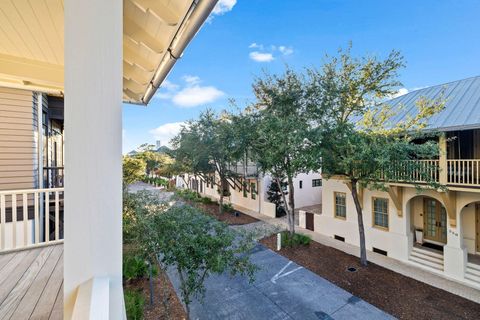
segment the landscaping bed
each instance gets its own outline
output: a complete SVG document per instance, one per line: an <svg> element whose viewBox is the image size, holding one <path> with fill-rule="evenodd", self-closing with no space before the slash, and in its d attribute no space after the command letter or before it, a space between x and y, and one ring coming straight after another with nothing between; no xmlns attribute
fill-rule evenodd
<svg viewBox="0 0 480 320"><path fill-rule="evenodd" d="M358 257L347 254L339 250L311 241L310 245L291 248L284 248L278 253L337 285L345 290L400 319L480 319L480 305L471 301L384 268L370 262L368 267L362 267ZM276 250L276 234L259 241L272 250ZM352 272L346 270L350 267L354 267L358 271Z"/></svg>
<svg viewBox="0 0 480 320"><path fill-rule="evenodd" d="M259 220L243 213L239 211L235 210L237 213L237 215L234 214L234 212L230 210L226 210L223 214L219 214L218 205L214 203L210 204L196 203L192 205L196 206L205 213L220 221L224 222L230 225L241 225L248 224L259 221Z"/></svg>
<svg viewBox="0 0 480 320"><path fill-rule="evenodd" d="M132 279L124 283L125 292L137 292L142 295L144 300L143 311L143 319L147 320L168 319L176 320L179 319L186 319L186 313L168 277L164 272L159 272L159 274L154 277L153 285L154 293L154 302L152 306L150 306L150 297L149 278ZM167 298L168 308L168 315L163 304L165 293L169 296ZM166 286L166 291L162 286L164 283Z"/></svg>
<svg viewBox="0 0 480 320"><path fill-rule="evenodd" d="M219 213L219 203L207 197L202 197L197 193L193 191L186 189L182 190L176 190L176 196L183 201L189 205L195 207L199 209L204 213L211 216L217 220L224 222L229 225L241 225L253 223L259 221L259 220L243 213L237 210L234 210L230 204L224 204L224 209L222 214Z"/></svg>

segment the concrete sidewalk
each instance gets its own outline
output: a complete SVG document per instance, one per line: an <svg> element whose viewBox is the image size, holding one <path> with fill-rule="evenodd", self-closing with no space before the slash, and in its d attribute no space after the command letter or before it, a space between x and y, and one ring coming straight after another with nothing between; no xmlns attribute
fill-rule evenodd
<svg viewBox="0 0 480 320"><path fill-rule="evenodd" d="M231 277L226 274L209 276L206 280L206 295L203 303L197 300L193 301L191 305L191 319L243 319L247 320L264 319L297 319L301 320L316 319L394 319L391 315L387 314L379 309L291 261L259 244L251 254L251 261L260 267L254 283L250 284L247 278L241 276ZM179 296L179 279L174 269L169 269L168 274Z"/></svg>
<svg viewBox="0 0 480 320"><path fill-rule="evenodd" d="M480 304L480 290L462 284L418 267L369 251L367 251L367 257L369 261L385 268L427 284L454 294L475 302ZM308 235L315 241L319 243L342 251L355 256L359 257L359 247L339 241L312 231L301 228L297 225L296 228L297 232ZM283 229L287 228L287 221L285 217L281 218L273 218L262 215L245 208L236 206L235 209L267 223Z"/></svg>

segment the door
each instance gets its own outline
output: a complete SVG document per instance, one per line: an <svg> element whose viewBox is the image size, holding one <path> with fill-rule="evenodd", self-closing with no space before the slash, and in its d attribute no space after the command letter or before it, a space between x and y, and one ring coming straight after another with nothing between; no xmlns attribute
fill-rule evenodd
<svg viewBox="0 0 480 320"><path fill-rule="evenodd" d="M306 229L313 231L314 231L314 214L309 212L306 212Z"/></svg>
<svg viewBox="0 0 480 320"><path fill-rule="evenodd" d="M434 199L430 198L424 198L424 238L432 241L442 243L446 243L447 239L447 226L446 211L440 202Z"/></svg>
<svg viewBox="0 0 480 320"><path fill-rule="evenodd" d="M480 203L477 203L476 206L476 244L476 252L480 252Z"/></svg>

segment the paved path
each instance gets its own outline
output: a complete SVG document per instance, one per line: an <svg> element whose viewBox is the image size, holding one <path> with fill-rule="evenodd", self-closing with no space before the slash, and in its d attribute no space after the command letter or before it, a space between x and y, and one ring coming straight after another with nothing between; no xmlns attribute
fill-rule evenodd
<svg viewBox="0 0 480 320"><path fill-rule="evenodd" d="M261 268L256 274L255 282L250 284L247 278L241 276L231 277L225 274L212 276L206 279L206 294L203 304L195 299L191 305L191 313L192 319L286 319L386 319L393 319L393 317L304 268L259 244L252 252L251 261ZM178 294L179 280L174 269L167 271Z"/></svg>
<svg viewBox="0 0 480 320"><path fill-rule="evenodd" d="M388 257L372 252L367 250L367 257L369 261L385 268L443 290L470 300L480 304L480 290L468 286L446 278L442 275L433 273L432 270L424 270L417 265L410 264ZM322 244L342 251L355 256L359 256L359 247L344 242L338 241L334 239L312 231L300 228L297 223L296 231L303 234L308 235L315 241ZM238 210L262 221L267 224L274 225L282 230L287 228L287 222L285 217L279 218L271 218L266 216L238 206L233 206Z"/></svg>
<svg viewBox="0 0 480 320"><path fill-rule="evenodd" d="M393 317L333 284L323 278L259 244L257 245L251 253L251 261L259 267L253 283L249 283L248 278L241 276L231 277L227 274L213 275L206 279L206 293L203 303L196 298L191 305L191 319L243 319L247 320L264 319L303 319L393 319ZM257 233L258 237L278 231L278 227L264 221L260 221L251 224L231 227L234 229ZM137 183L129 187L130 191L149 190L154 191L160 190L145 183ZM179 277L173 268L168 270L168 274L179 296ZM161 191L158 195L166 200L170 198L171 194Z"/></svg>

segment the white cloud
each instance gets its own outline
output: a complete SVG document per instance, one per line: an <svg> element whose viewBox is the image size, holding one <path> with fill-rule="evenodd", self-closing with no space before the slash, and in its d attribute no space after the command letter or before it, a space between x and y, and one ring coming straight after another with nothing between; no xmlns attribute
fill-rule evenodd
<svg viewBox="0 0 480 320"><path fill-rule="evenodd" d="M200 83L200 78L198 76L186 75L181 78L186 82L186 83L190 85L194 85Z"/></svg>
<svg viewBox="0 0 480 320"><path fill-rule="evenodd" d="M222 91L212 86L203 86L196 85L184 88L175 94L172 99L173 103L181 107L187 107L185 108L195 107L204 104L213 102L219 98L225 95Z"/></svg>
<svg viewBox="0 0 480 320"><path fill-rule="evenodd" d="M259 62L269 62L275 59L276 55L287 56L291 55L294 51L292 47L283 45L278 46L276 45L272 45L264 46L263 44L259 44L253 41L248 47L249 49L254 50L249 53L249 57L253 60Z"/></svg>
<svg viewBox="0 0 480 320"><path fill-rule="evenodd" d="M248 48L254 49L258 49L263 50L263 45L260 45L254 42L255 43L250 44Z"/></svg>
<svg viewBox="0 0 480 320"><path fill-rule="evenodd" d="M153 135L155 140L160 140L162 145L166 145L170 147L171 147L170 142L170 141L173 137L179 133L182 127L185 123L183 122L175 122L171 123L168 123L161 125L158 127L149 131L149 133Z"/></svg>
<svg viewBox="0 0 480 320"><path fill-rule="evenodd" d="M249 55L250 59L251 59L258 62L269 62L273 60L274 60L273 54L264 52L253 51L252 53L251 51Z"/></svg>
<svg viewBox="0 0 480 320"><path fill-rule="evenodd" d="M287 55L291 55L293 52L293 48L291 47L283 46L279 46L278 49L282 54L286 56Z"/></svg>
<svg viewBox="0 0 480 320"><path fill-rule="evenodd" d="M406 88L401 88L396 92L398 93L393 94L391 97L392 99L406 94L410 91Z"/></svg>
<svg viewBox="0 0 480 320"><path fill-rule="evenodd" d="M157 92L154 96L155 98L165 100L171 99L173 96L173 94L168 92Z"/></svg>
<svg viewBox="0 0 480 320"><path fill-rule="evenodd" d="M212 12L213 15L222 15L232 10L233 8L236 4L237 0L219 0Z"/></svg>
<svg viewBox="0 0 480 320"><path fill-rule="evenodd" d="M213 86L204 86L200 85L201 81L200 77L192 75L186 75L181 78L185 81L184 87L167 81L161 86L160 91L155 94L155 98L165 100L169 100L174 104L180 107L189 108L213 102L225 95L225 93Z"/></svg>
<svg viewBox="0 0 480 320"><path fill-rule="evenodd" d="M161 88L164 88L170 91L177 90L179 86L178 85L173 83L168 80L166 80L162 83Z"/></svg>

